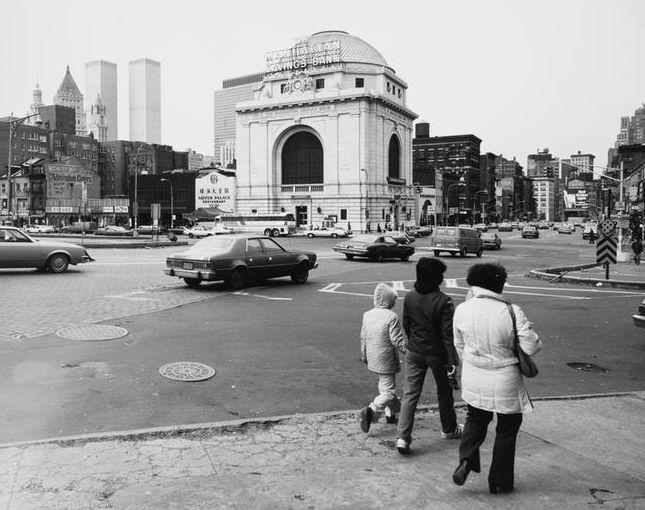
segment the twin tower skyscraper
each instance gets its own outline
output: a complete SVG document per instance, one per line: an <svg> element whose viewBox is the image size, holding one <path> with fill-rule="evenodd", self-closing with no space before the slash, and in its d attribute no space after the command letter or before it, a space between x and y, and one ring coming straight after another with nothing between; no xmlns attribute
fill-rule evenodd
<svg viewBox="0 0 645 510"><path fill-rule="evenodd" d="M140 141L157 144L161 144L161 63L150 59L143 58L129 62L128 92L129 96L129 133L127 138L132 141ZM118 92L117 65L103 60L96 60L85 64L85 107L87 115L100 114L105 116L105 125L107 129L100 135L99 139L105 137L105 141L120 140L118 130Z"/></svg>

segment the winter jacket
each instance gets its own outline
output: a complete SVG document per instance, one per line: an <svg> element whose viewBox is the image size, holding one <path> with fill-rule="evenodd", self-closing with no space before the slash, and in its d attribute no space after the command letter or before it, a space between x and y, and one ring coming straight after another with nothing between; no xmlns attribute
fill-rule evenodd
<svg viewBox="0 0 645 510"><path fill-rule="evenodd" d="M443 361L447 366L459 364L453 341L453 330L452 326L454 306L451 298L442 292L436 287L432 289L424 288L420 285L415 285L415 289L407 294L404 301L403 314L403 328L408 338L407 345L407 350L426 356L435 357Z"/></svg>
<svg viewBox="0 0 645 510"><path fill-rule="evenodd" d="M367 363L368 370L381 374L392 374L400 371L398 351L405 353L405 338L397 314L391 310L397 300L397 293L385 284L378 284L375 290L374 299L374 307L363 314L362 324L360 336L361 344L361 359Z"/></svg>
<svg viewBox="0 0 645 510"><path fill-rule="evenodd" d="M521 376L513 350L514 335L511 316L505 299L502 295L473 285L471 298L457 306L454 316L454 338L455 346L463 363L462 370L462 399L471 405L480 409L507 414L531 411L532 407ZM516 305L511 305L516 315L516 326L521 348L529 355L535 354L542 348L542 344L521 308Z"/></svg>

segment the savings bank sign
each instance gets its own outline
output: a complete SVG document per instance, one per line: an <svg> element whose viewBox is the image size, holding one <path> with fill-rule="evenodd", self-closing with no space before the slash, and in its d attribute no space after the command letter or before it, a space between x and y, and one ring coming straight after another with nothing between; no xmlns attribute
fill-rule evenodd
<svg viewBox="0 0 645 510"><path fill-rule="evenodd" d="M235 208L235 190L236 192L235 176L228 177L217 172L213 172L195 180L195 208L209 208L216 207L225 212L234 212Z"/></svg>
<svg viewBox="0 0 645 510"><path fill-rule="evenodd" d="M322 68L339 67L341 62L340 52L341 48L341 43L337 40L311 44L305 42L296 44L292 48L270 52L266 56L266 70L267 74L300 71L310 68L320 69Z"/></svg>

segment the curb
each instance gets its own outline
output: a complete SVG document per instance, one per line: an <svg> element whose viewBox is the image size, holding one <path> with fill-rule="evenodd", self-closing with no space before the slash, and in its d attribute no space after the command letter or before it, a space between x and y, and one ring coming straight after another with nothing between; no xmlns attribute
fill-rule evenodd
<svg viewBox="0 0 645 510"><path fill-rule="evenodd" d="M584 278L572 276L567 276L566 273L600 266L603 264L595 263L572 266L532 270L528 272L528 276L536 279L547 280L551 283L558 282L562 282L601 287L600 286L615 288L620 288L630 290L638 290L645 289L645 282L641 282L618 280L607 280L595 278Z"/></svg>
<svg viewBox="0 0 645 510"><path fill-rule="evenodd" d="M33 446L54 445L62 447L76 447L93 442L102 442L118 440L123 442L159 439L185 438L189 439L201 436L244 434L244 432L267 430L276 425L287 422L295 424L308 420L324 420L336 418L351 419L359 416L359 410L346 410L255 418L191 424L97 433L4 443L0 443L0 450L11 448L21 448ZM645 391L626 391L606 393L536 397L532 397L533 402L543 402L569 400L586 400L590 399L638 396L645 399ZM438 412L438 404L417 407L417 413ZM462 409L466 407L466 403L462 401L456 401L454 405L455 409Z"/></svg>

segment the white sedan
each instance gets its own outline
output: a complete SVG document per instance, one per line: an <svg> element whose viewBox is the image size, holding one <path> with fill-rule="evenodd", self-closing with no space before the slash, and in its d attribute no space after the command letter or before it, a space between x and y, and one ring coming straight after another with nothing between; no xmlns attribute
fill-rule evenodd
<svg viewBox="0 0 645 510"><path fill-rule="evenodd" d="M330 237L332 238L347 237L350 233L345 229L338 227L320 227L322 228L312 229L305 231L305 235L310 238L319 237Z"/></svg>
<svg viewBox="0 0 645 510"><path fill-rule="evenodd" d="M54 226L50 225L33 225L26 228L26 232L31 233L55 233L56 230L55 230Z"/></svg>

